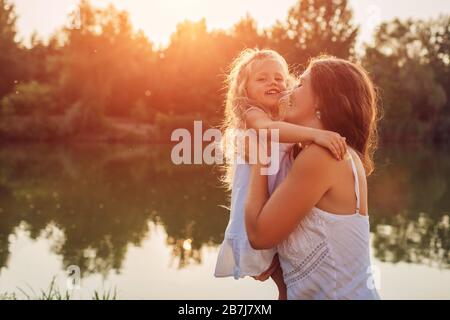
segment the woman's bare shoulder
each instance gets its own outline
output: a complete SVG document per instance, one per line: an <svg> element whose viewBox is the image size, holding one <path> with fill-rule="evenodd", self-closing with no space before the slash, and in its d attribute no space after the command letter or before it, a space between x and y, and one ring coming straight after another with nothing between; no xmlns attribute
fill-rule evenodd
<svg viewBox="0 0 450 320"><path fill-rule="evenodd" d="M335 170L334 169L339 162L327 149L315 144L312 144L307 147L303 149L295 159L293 167L293 171L308 171L311 173L315 172L315 173L319 172L322 174Z"/></svg>
<svg viewBox="0 0 450 320"><path fill-rule="evenodd" d="M296 162L308 163L329 164L335 164L339 162L332 154L329 150L323 147L316 144L311 144L303 149L296 158Z"/></svg>

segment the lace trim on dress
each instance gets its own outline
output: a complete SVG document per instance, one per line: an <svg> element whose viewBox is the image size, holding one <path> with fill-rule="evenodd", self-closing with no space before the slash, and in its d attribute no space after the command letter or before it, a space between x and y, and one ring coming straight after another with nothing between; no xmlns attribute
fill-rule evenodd
<svg viewBox="0 0 450 320"><path fill-rule="evenodd" d="M330 250L325 241L322 241L306 256L300 264L295 264L292 270L284 274L284 279L287 286L292 285L292 284L305 278L314 271L329 254Z"/></svg>

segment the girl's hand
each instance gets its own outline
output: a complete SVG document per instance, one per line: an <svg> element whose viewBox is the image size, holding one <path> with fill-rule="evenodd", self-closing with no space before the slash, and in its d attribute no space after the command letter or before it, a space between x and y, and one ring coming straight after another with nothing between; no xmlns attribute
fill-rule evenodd
<svg viewBox="0 0 450 320"><path fill-rule="evenodd" d="M333 154L338 160L342 160L347 151L346 138L337 133L332 131L323 130L319 130L314 134L314 138L313 142L330 150Z"/></svg>

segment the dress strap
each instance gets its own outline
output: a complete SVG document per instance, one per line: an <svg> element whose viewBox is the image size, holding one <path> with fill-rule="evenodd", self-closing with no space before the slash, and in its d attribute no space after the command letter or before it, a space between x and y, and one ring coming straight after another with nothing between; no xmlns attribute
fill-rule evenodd
<svg viewBox="0 0 450 320"><path fill-rule="evenodd" d="M242 114L244 115L250 111L253 110L258 110L263 112L266 113L266 111L261 108L257 106L251 105L249 105L249 107L245 109L243 113Z"/></svg>
<svg viewBox="0 0 450 320"><path fill-rule="evenodd" d="M353 157L352 152L348 151L348 152L350 155L351 163L355 181L355 185L356 203L356 213L359 214L360 212L360 197L359 180L357 171L355 163Z"/></svg>
<svg viewBox="0 0 450 320"><path fill-rule="evenodd" d="M257 106L251 105L250 105L242 112L241 116L244 117L249 111L256 110L263 112L266 114L267 114L267 112L261 108ZM245 120L244 123L244 129L247 129L247 124Z"/></svg>

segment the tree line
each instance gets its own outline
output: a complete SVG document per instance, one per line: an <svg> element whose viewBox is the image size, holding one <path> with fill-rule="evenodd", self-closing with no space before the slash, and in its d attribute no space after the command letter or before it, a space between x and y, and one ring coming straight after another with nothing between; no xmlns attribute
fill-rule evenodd
<svg viewBox="0 0 450 320"><path fill-rule="evenodd" d="M168 141L172 128L191 126L194 119L200 119L213 126L219 123L223 115L224 79L229 64L239 51L247 47L271 48L281 53L296 72L301 72L310 58L320 54L328 54L362 63L370 72L379 90L383 112L381 127L382 138L386 141L422 141L449 142L450 130L449 81L450 49L450 15L430 20L395 20L383 23L375 32L372 44L366 44L361 54L354 50L359 28L353 21L353 14L347 0L323 0L299 1L288 11L286 18L263 30L251 16L244 17L228 30L208 30L206 21L185 21L178 24L166 47L156 47L143 32L134 30L127 12L118 10L112 5L105 8L96 8L87 0L83 0L67 19L67 23L45 42L34 33L28 47L17 41L15 6L9 0L0 0L0 139L65 139L107 132L114 132L113 139L126 139L144 134Z"/></svg>

